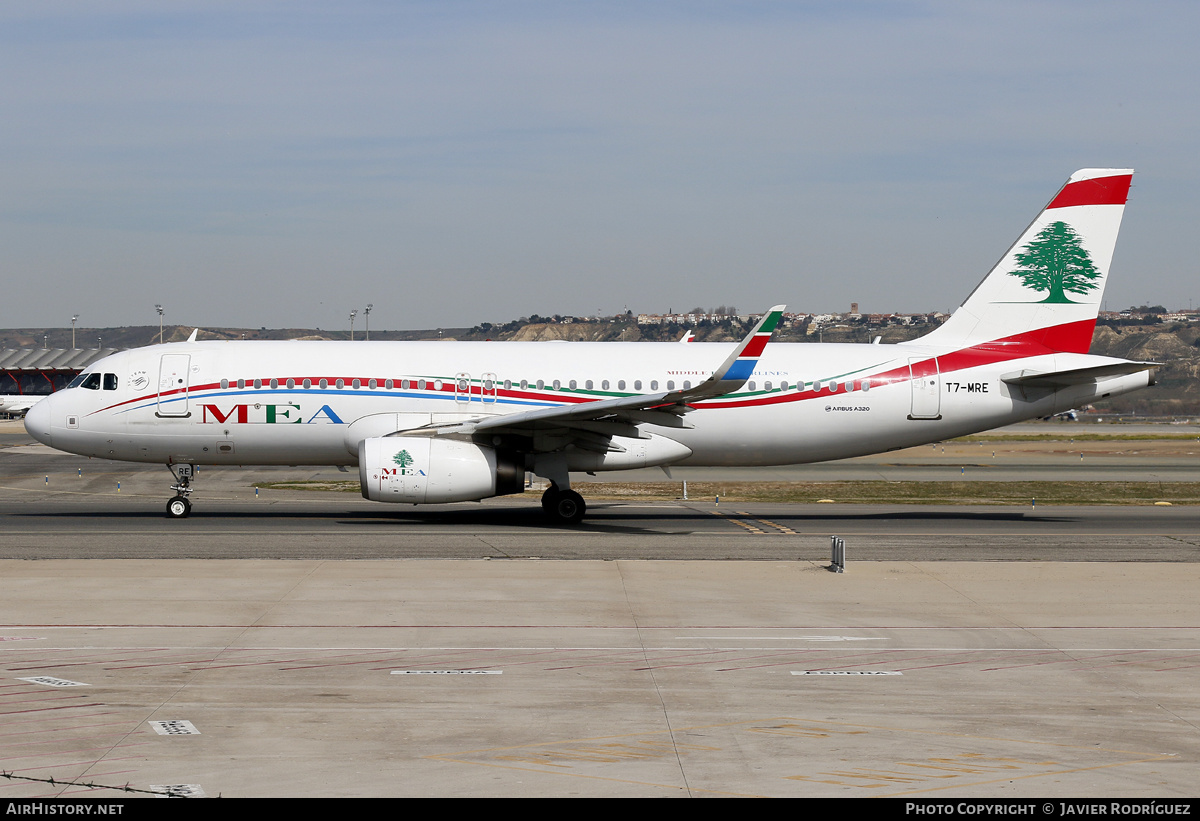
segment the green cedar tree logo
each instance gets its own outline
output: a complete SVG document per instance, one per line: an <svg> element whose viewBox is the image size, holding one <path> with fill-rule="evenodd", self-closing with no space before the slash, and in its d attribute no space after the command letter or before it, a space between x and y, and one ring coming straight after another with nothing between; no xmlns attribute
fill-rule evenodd
<svg viewBox="0 0 1200 821"><path fill-rule="evenodd" d="M414 460L407 450L402 450L394 455L393 460L401 469L401 475L406 475L408 466L412 464Z"/></svg>
<svg viewBox="0 0 1200 821"><path fill-rule="evenodd" d="M1099 287L1094 281L1102 275L1093 263L1076 232L1063 221L1055 221L1041 231L1015 258L1019 266L1010 274L1021 278L1023 285L1034 290L1049 292L1043 303L1075 303L1067 294L1083 295Z"/></svg>

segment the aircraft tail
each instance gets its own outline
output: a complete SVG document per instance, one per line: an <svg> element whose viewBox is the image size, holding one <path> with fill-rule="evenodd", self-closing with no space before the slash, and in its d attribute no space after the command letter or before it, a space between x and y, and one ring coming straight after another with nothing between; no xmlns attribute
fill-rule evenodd
<svg viewBox="0 0 1200 821"><path fill-rule="evenodd" d="M1051 352L1088 353L1133 173L1132 169L1082 169L1073 175L947 322L919 342L960 348L991 344L1022 345Z"/></svg>

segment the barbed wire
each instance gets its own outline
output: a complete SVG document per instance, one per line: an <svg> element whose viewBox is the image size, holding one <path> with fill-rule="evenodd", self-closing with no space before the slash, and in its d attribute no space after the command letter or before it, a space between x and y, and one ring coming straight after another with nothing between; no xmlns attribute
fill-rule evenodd
<svg viewBox="0 0 1200 821"><path fill-rule="evenodd" d="M91 789L111 790L129 793L178 798L187 797L182 794L169 791L150 790L131 787L127 782L124 786L118 786L71 780L59 780L52 777L46 778L19 775L6 771L0 771L0 777L13 781L22 781L48 784L52 786L72 787L83 787Z"/></svg>

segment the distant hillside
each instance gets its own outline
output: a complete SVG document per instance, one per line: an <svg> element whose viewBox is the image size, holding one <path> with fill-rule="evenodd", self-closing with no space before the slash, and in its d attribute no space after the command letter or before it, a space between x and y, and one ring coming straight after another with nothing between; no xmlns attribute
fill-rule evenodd
<svg viewBox="0 0 1200 821"><path fill-rule="evenodd" d="M1104 403L1097 403L1097 408L1106 412L1156 416L1200 415L1200 327L1195 323L1169 325L1118 327L1098 326L1093 337L1091 353L1139 361L1161 362L1156 387L1126 395Z"/></svg>

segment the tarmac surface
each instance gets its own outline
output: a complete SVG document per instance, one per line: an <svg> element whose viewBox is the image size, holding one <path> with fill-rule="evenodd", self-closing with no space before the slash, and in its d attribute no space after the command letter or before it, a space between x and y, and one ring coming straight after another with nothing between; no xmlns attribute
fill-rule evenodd
<svg viewBox="0 0 1200 821"><path fill-rule="evenodd" d="M0 772L0 798L128 796L103 786L215 796L661 796L1195 797L1200 774L1200 509L1189 507L956 507L596 502L578 530L543 524L535 497L429 508L391 508L346 493L252 490L265 478L355 478L332 471L209 470L201 473L191 519L165 520L168 471L58 455L0 428ZM1124 476L1124 465L1182 478L1198 470L1187 454L1083 455L1010 457L1090 480ZM960 471L931 449L902 458L916 472ZM849 563L842 575L827 570L830 534L846 538Z"/></svg>

